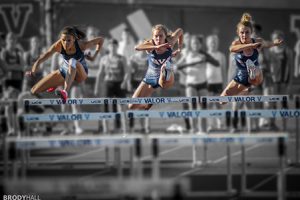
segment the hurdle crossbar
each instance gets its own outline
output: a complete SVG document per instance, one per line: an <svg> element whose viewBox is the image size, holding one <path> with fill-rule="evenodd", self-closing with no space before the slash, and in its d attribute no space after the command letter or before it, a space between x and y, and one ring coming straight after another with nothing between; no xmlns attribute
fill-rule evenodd
<svg viewBox="0 0 300 200"><path fill-rule="evenodd" d="M272 110L240 110L239 112L241 117L242 116L253 118L258 118L262 117L269 118L300 118L300 109L277 109L279 110L274 109Z"/></svg>
<svg viewBox="0 0 300 200"><path fill-rule="evenodd" d="M50 114L25 114L24 113L23 118L25 122L48 122L67 121L75 121L73 120L80 121L97 121L107 119L113 119L120 118L123 114L123 112L119 112L97 113L90 112L88 113L70 113L58 114L54 113Z"/></svg>
<svg viewBox="0 0 300 200"><path fill-rule="evenodd" d="M9 137L8 142L15 144L15 148L20 149L32 149L55 148L71 147L92 146L127 146L134 145L135 139L141 139L142 144L151 144L152 139L157 139L159 142L159 144L166 145L186 145L201 144L199 145L214 143L244 144L265 143L273 143L278 142L278 138L284 138L286 141L288 138L288 133L278 133L274 134L266 133L261 133L256 135L248 134L235 134L221 133L219 134L211 134L207 135L205 134L195 135L161 134L155 134L144 137L140 135L129 135L125 137L123 135L103 136L97 136L57 137L44 137L10 138Z"/></svg>
<svg viewBox="0 0 300 200"><path fill-rule="evenodd" d="M195 96L191 97L156 97L134 98L81 98L75 99L77 98L71 98L67 100L65 104L70 105L88 105L109 104L158 104L179 103L195 103L199 101L199 97ZM60 105L64 104L62 100L60 99L24 99L24 105L26 106L41 105Z"/></svg>
<svg viewBox="0 0 300 200"><path fill-rule="evenodd" d="M256 135L248 134L235 134L222 133L218 134L213 134L205 135L207 134L193 135L173 135L167 134L169 135L150 135L149 138L158 140L159 144L164 145L180 145L178 144L185 145L200 144L200 145L213 143L217 143L240 144L245 144L268 143L277 143L279 138L283 138L285 140L289 139L288 138L288 134L286 133L278 133L274 134L266 133L261 133Z"/></svg>
<svg viewBox="0 0 300 200"><path fill-rule="evenodd" d="M252 95L248 95L250 96L203 96L200 98L200 102L209 102L207 103L216 102L278 102L287 101L289 100L289 96L287 95L269 95L265 96L257 95L258 96Z"/></svg>
<svg viewBox="0 0 300 200"><path fill-rule="evenodd" d="M212 118L227 117L234 116L235 111L229 110L180 110L162 111L164 110L158 111L141 111L131 110L126 113L127 117L130 118L185 118ZM243 117L257 118L261 117L272 118L300 118L300 109L282 109L278 110L272 109L274 110L239 110L237 115Z"/></svg>
<svg viewBox="0 0 300 200"><path fill-rule="evenodd" d="M128 118L189 118L208 117L225 117L228 113L232 114L233 112L234 111L224 110L182 110L162 111L164 110L158 111L148 111L134 110L130 110L132 111L127 111L127 114L126 114Z"/></svg>
<svg viewBox="0 0 300 200"><path fill-rule="evenodd" d="M73 147L90 146L94 147L99 146L132 146L137 138L138 139L143 138L137 135L129 136L114 135L112 136L88 136L66 137L68 136L60 137L36 137L14 138L8 138L8 142L15 144L15 149L33 149L62 148Z"/></svg>

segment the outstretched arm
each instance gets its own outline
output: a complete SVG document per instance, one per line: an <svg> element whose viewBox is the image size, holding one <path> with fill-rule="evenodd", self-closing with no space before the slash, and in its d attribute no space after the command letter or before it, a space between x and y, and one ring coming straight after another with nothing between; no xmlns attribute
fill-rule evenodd
<svg viewBox="0 0 300 200"><path fill-rule="evenodd" d="M252 49L260 48L262 45L262 43L260 42L251 43L247 44L241 44L239 40L234 40L236 41L233 41L229 49L231 53L232 52L237 53L243 51L243 50Z"/></svg>
<svg viewBox="0 0 300 200"><path fill-rule="evenodd" d="M278 46L283 43L283 40L279 39L275 39L274 41L265 41L262 39L258 40L261 41L262 45L262 48L270 48L276 46Z"/></svg>
<svg viewBox="0 0 300 200"><path fill-rule="evenodd" d="M159 50L161 48L166 47L168 47L166 48L171 47L169 43L165 43L160 45L156 45L151 41L153 40L149 40L145 41L143 43L139 44L135 47L135 50L140 51L148 51Z"/></svg>
<svg viewBox="0 0 300 200"><path fill-rule="evenodd" d="M27 75L35 75L35 74L39 67L39 65L45 61L52 56L55 52L59 52L61 49L60 41L58 41L52 45L44 54L40 55L38 59L36 61L32 67L32 68L30 72L26 72Z"/></svg>

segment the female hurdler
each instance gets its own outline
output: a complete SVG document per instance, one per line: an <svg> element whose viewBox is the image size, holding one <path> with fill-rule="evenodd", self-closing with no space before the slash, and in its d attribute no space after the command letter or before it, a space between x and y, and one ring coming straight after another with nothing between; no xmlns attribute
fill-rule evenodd
<svg viewBox="0 0 300 200"><path fill-rule="evenodd" d="M37 94L46 91L50 92L55 90L59 86L63 86L63 89L58 89L54 92L63 99L62 100L64 104L68 97L68 93L74 80L75 80L79 83L87 79L88 73L88 67L86 63L84 54L84 50L91 48L96 45L96 53L99 52L103 44L104 39L101 37L97 37L93 39L86 41L81 39L85 39L85 33L81 31L77 28L73 26L67 26L61 31L60 35L60 39L56 42L43 54L37 59L32 68L31 71L26 72L26 76L34 76L38 69L40 64L45 61L55 53L57 52L61 54L63 58L63 63L61 67L57 70L51 73L46 76L33 86L31 90L32 94Z"/></svg>
<svg viewBox="0 0 300 200"><path fill-rule="evenodd" d="M244 13L240 21L237 25L237 31L238 39L232 42L230 48L230 52L235 53L234 57L237 67L236 74L234 77L221 94L221 96L248 95L251 85L257 86L261 84L263 80L262 70L260 69L258 61L259 51L262 48L268 48L279 45L284 41L278 39L271 42L264 41L262 38L252 38L251 35L253 32L253 26L250 14ZM221 104L225 104L225 102L221 102Z"/></svg>
<svg viewBox="0 0 300 200"><path fill-rule="evenodd" d="M164 25L159 24L152 27L152 39L146 41L136 46L135 49L139 51L147 51L148 63L148 68L146 74L144 78L138 87L135 91L132 97L134 98L143 97L147 97L151 96L155 89L159 87L164 88L170 88L174 83L174 76L172 68L171 59L172 57L177 55L181 50L183 43L183 31L180 27L175 31L173 33L169 33L167 29ZM153 104L130 104L128 109L150 109ZM177 42L178 46L177 50L173 51L173 48Z"/></svg>

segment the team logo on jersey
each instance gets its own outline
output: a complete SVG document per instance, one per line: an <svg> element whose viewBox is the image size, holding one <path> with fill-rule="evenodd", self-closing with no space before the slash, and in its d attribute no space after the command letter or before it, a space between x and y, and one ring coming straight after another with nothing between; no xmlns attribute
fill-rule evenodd
<svg viewBox="0 0 300 200"><path fill-rule="evenodd" d="M0 4L0 14L3 19L6 29L8 32L12 32L16 34L18 36L22 36L24 32L26 26L30 15L33 11L33 7L32 4L24 3L20 3L22 4Z"/></svg>

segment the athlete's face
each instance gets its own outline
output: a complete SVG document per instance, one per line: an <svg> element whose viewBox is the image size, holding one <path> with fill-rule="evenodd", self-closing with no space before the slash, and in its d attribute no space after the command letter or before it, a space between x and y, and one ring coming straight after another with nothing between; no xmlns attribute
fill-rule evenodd
<svg viewBox="0 0 300 200"><path fill-rule="evenodd" d="M68 50L72 50L70 49L74 46L75 38L74 36L67 34L62 34L60 39L64 49Z"/></svg>
<svg viewBox="0 0 300 200"><path fill-rule="evenodd" d="M238 35L239 37L241 42L244 43L250 43L251 41L251 36L252 32L250 27L245 27L247 26L240 25L238 29Z"/></svg>
<svg viewBox="0 0 300 200"><path fill-rule="evenodd" d="M163 30L159 30L157 29L153 31L153 39L155 43L155 45L160 45L165 43L166 37L165 32L164 34Z"/></svg>

